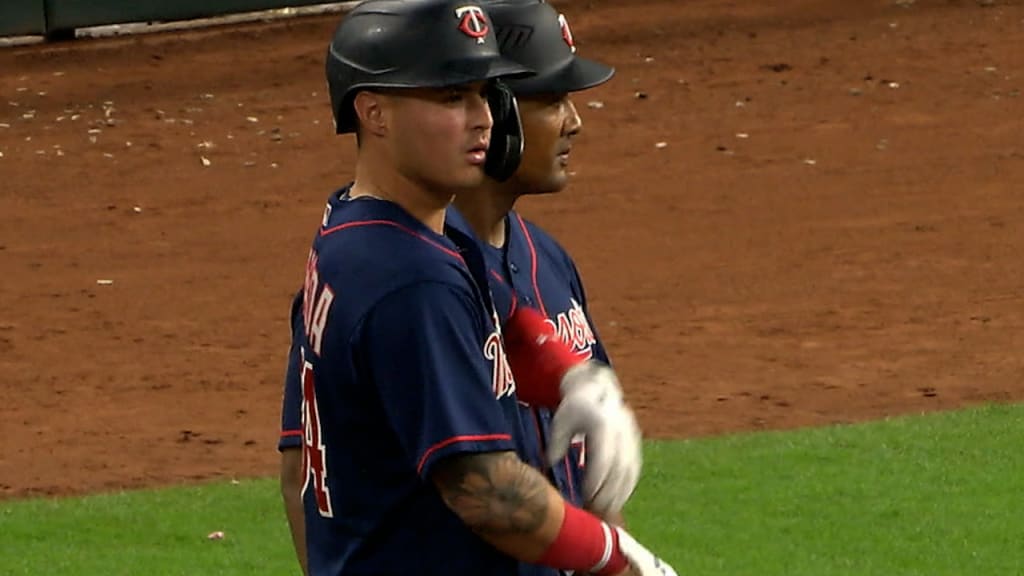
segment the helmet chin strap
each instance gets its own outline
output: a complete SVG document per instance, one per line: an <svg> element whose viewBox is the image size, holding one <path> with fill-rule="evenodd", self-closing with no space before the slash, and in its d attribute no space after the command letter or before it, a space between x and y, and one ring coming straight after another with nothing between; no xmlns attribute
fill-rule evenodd
<svg viewBox="0 0 1024 576"><path fill-rule="evenodd" d="M509 87L499 80L491 82L488 92L488 101L493 121L490 144L487 153L484 170L489 177L499 182L507 181L516 171L520 164L524 147L522 127L516 99Z"/></svg>

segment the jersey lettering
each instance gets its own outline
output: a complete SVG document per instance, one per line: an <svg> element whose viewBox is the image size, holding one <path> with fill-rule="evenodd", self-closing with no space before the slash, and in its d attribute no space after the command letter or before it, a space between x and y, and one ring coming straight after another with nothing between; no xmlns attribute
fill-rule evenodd
<svg viewBox="0 0 1024 576"><path fill-rule="evenodd" d="M322 217L322 227L326 228L329 224L332 213L332 205L329 203L327 203Z"/></svg>
<svg viewBox="0 0 1024 576"><path fill-rule="evenodd" d="M571 443L572 448L576 449L579 455L576 463L578 468L583 469L586 465L586 451L585 436L581 434L577 434L572 438Z"/></svg>
<svg viewBox="0 0 1024 576"><path fill-rule="evenodd" d="M333 518L333 510L327 478L326 451L322 440L320 415L315 392L315 379L312 364L306 360L303 350L303 362L302 381L303 395L302 415L304 431L303 454L303 470L304 482L302 490L303 499L308 488L312 485L320 515L327 518Z"/></svg>
<svg viewBox="0 0 1024 576"><path fill-rule="evenodd" d="M514 377L504 349L503 341L500 333L500 329L496 328L486 340L483 349L485 358L492 362L492 384L495 398L499 399L514 394L516 387ZM493 319L496 327L500 325L496 312Z"/></svg>
<svg viewBox="0 0 1024 576"><path fill-rule="evenodd" d="M307 334L311 324L313 308L312 304L316 293L316 288L319 282L318 267L318 255L315 250L310 250L307 260L305 274L302 307L305 332Z"/></svg>
<svg viewBox="0 0 1024 576"><path fill-rule="evenodd" d="M558 313L554 319L548 319L547 322L552 326L560 341L569 346L577 355L589 358L592 354L592 347L596 342L596 338L584 311L581 305L574 299L570 299L571 307L568 311Z"/></svg>
<svg viewBox="0 0 1024 576"><path fill-rule="evenodd" d="M327 283L320 287L318 268L318 254L312 249L307 260L303 302L303 314L305 333L314 354L320 357L324 331L327 323L329 310L335 296L333 289ZM316 305L311 305L314 301Z"/></svg>

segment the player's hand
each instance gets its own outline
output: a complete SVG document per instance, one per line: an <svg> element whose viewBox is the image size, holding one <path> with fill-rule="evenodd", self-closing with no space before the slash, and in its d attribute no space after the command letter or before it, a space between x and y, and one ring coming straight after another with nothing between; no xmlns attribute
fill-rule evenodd
<svg viewBox="0 0 1024 576"><path fill-rule="evenodd" d="M582 433L586 438L586 465L584 473L584 485L585 507L597 515L607 519L618 515L638 484L642 466L642 439L640 430L632 410L624 403L621 387L613 369L594 361L587 361L571 368L564 376L561 383L562 399L553 417L548 448L549 461L553 465L566 455L574 436Z"/></svg>
<svg viewBox="0 0 1024 576"><path fill-rule="evenodd" d="M663 560L659 558L638 542L622 528L616 528L619 538L619 549L629 561L630 569L624 572L623 575L648 576L677 576L676 571Z"/></svg>

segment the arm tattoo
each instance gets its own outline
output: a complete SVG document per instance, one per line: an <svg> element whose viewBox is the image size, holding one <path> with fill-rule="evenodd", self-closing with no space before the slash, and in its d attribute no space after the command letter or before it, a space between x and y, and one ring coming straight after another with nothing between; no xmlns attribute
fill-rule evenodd
<svg viewBox="0 0 1024 576"><path fill-rule="evenodd" d="M459 515L466 524L479 533L497 536L514 533L523 534L533 533L543 525L548 511L548 482L539 472L523 462L513 452L499 452L457 456L439 465L434 478L443 498L449 507Z"/></svg>

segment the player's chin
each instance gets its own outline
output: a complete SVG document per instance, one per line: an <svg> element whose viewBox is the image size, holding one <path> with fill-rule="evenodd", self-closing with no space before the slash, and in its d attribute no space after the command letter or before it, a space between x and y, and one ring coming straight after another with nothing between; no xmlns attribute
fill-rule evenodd
<svg viewBox="0 0 1024 576"><path fill-rule="evenodd" d="M566 164L561 161L561 159L556 159L555 163L551 168L545 180L545 188L551 193L560 191L568 185L570 176L570 172Z"/></svg>
<svg viewBox="0 0 1024 576"><path fill-rule="evenodd" d="M531 195L536 195L555 194L560 192L568 185L568 179L566 175L562 174L551 174L546 178L524 183L524 187L527 191L526 194Z"/></svg>
<svg viewBox="0 0 1024 576"><path fill-rule="evenodd" d="M475 188L480 186L484 183L486 176L483 167L471 164L460 167L461 169L451 171L451 186L464 189L469 188Z"/></svg>

